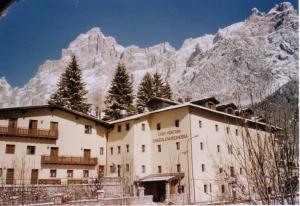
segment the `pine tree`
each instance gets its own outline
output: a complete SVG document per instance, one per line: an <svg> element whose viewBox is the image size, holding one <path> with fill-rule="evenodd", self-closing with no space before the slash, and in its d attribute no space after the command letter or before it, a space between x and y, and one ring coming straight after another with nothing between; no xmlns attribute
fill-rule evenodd
<svg viewBox="0 0 300 206"><path fill-rule="evenodd" d="M137 109L139 113L141 113L145 111L145 108L150 107L149 103L152 98L154 97L153 84L153 80L152 76L148 73L146 73L143 78L138 88L137 97Z"/></svg>
<svg viewBox="0 0 300 206"><path fill-rule="evenodd" d="M123 110L127 110L128 114L133 114L135 111L133 104L134 95L133 94L132 83L124 65L123 64L119 64L114 75L114 77L112 81L111 86L108 92L108 96L106 98L105 103L106 107L105 111L107 115L114 119L118 119L121 118L120 111Z"/></svg>
<svg viewBox="0 0 300 206"><path fill-rule="evenodd" d="M154 96L157 97L163 97L164 84L161 76L158 72L155 72L153 75L153 88Z"/></svg>
<svg viewBox="0 0 300 206"><path fill-rule="evenodd" d="M86 103L86 99L84 96L88 93L85 89L85 84L82 80L82 75L81 71L78 66L75 55L73 56L71 61L67 67L65 71L61 76L61 78L58 84L58 88L56 92L52 95L48 103L52 105L56 105L64 107L81 112L86 113L88 113L90 109L90 104Z"/></svg>
<svg viewBox="0 0 300 206"><path fill-rule="evenodd" d="M165 79L165 83L162 90L163 90L162 95L163 98L172 100L172 91L168 81L166 80Z"/></svg>

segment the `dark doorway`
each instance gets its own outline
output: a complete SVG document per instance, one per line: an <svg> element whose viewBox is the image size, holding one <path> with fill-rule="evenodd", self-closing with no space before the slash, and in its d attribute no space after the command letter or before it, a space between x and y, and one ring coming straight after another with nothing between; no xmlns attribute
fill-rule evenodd
<svg viewBox="0 0 300 206"><path fill-rule="evenodd" d="M8 170L7 168L6 179L6 184L13 184L14 182L14 169L9 168Z"/></svg>
<svg viewBox="0 0 300 206"><path fill-rule="evenodd" d="M145 188L145 195L153 195L153 201L156 202L162 202L164 201L166 197L165 182L163 181L157 181L155 182L144 182L143 185Z"/></svg>
<svg viewBox="0 0 300 206"><path fill-rule="evenodd" d="M31 176L31 184L37 184L38 180L38 169L32 169Z"/></svg>

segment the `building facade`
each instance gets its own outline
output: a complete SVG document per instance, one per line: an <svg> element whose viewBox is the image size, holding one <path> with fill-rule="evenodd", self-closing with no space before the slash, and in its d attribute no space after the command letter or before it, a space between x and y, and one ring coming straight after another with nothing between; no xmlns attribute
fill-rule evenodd
<svg viewBox="0 0 300 206"><path fill-rule="evenodd" d="M177 198L182 198L188 203L200 203L225 200L239 195L234 188L234 184L238 179L241 183L245 181L245 170L236 159L243 147L241 147L245 131L255 137L268 135L267 124L250 119L250 113L236 112L236 107L232 104L217 108L218 101L212 97L204 100L188 103L174 105L153 111L135 115L110 122L104 122L89 116L61 108L46 106L34 108L16 108L0 110L0 151L1 155L0 166L2 182L7 184L25 179L34 184L61 184L84 183L89 178L96 178L100 176L119 176L126 192L136 196L136 188L140 186L145 187L145 194L153 195L153 200L157 202ZM28 133L17 130L23 135L10 132L11 128L24 128L28 129ZM18 175L22 164L27 172L22 176ZM38 128L34 133L32 128Z"/></svg>
<svg viewBox="0 0 300 206"><path fill-rule="evenodd" d="M84 115L62 108L50 106L38 106L33 107L6 109L1 109L0 114L0 151L1 155L0 162L1 182L4 184L55 184L78 183L86 183L89 178L96 178L98 174L103 173L106 160L106 155L104 151L106 146L106 135L108 124Z"/></svg>

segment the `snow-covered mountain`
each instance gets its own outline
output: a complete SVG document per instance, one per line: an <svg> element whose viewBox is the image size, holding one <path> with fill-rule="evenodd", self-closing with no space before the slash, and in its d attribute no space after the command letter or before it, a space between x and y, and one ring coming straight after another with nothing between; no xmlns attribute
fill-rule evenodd
<svg viewBox="0 0 300 206"><path fill-rule="evenodd" d="M290 3L285 2L274 6L268 13L263 13L254 8L251 15L246 20L221 29L214 35L207 35L197 38L190 38L186 40L178 51L166 42L147 48L141 48L137 46L122 47L113 37L105 36L99 28L93 28L86 33L78 36L67 48L62 50L62 56L60 60L48 60L40 66L36 75L22 88L12 88L4 77L0 78L0 107L44 104L52 93L56 90L56 84L61 74L70 60L71 55L75 54L78 59L89 92L88 96L89 102L102 108L104 99L117 64L123 62L132 76L135 89L145 73L159 71L171 84L175 98L189 96L195 99L213 95L224 101L230 100L247 102L250 96L266 95L298 76L298 15Z"/></svg>

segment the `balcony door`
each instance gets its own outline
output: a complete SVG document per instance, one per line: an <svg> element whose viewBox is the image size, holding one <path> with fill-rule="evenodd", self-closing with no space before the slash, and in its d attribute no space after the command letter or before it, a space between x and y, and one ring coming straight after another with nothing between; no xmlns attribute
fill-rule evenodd
<svg viewBox="0 0 300 206"><path fill-rule="evenodd" d="M8 170L7 168L6 177L6 184L13 184L14 178L14 169L9 168Z"/></svg>
<svg viewBox="0 0 300 206"><path fill-rule="evenodd" d="M91 156L91 150L89 149L84 149L84 155L83 155L85 159L89 159Z"/></svg>
<svg viewBox="0 0 300 206"><path fill-rule="evenodd" d="M8 133L11 134L15 134L17 130L17 119L15 118L10 118L8 122Z"/></svg>
<svg viewBox="0 0 300 206"><path fill-rule="evenodd" d="M50 122L50 130L53 131L57 131L58 129L58 122Z"/></svg>
<svg viewBox="0 0 300 206"><path fill-rule="evenodd" d="M59 148L57 147L51 147L50 156L53 157L58 157Z"/></svg>
<svg viewBox="0 0 300 206"><path fill-rule="evenodd" d="M38 182L38 169L32 169L31 176L31 184L37 184Z"/></svg>
<svg viewBox="0 0 300 206"><path fill-rule="evenodd" d="M29 120L29 132L32 136L33 135L37 134L37 127L38 121L36 120Z"/></svg>
<svg viewBox="0 0 300 206"><path fill-rule="evenodd" d="M11 128L17 128L17 119L15 118L10 118L8 123L8 127Z"/></svg>

